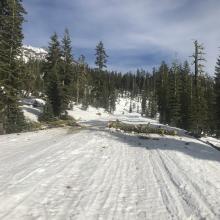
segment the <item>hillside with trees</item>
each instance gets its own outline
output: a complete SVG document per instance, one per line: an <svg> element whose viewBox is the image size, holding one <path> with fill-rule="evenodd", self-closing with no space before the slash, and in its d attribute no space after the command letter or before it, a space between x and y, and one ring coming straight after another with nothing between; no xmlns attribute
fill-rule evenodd
<svg viewBox="0 0 220 220"><path fill-rule="evenodd" d="M23 0L0 0L0 220L150 220L182 219L195 220L220 220L220 53L215 65L210 57L210 50L214 54L220 34L217 29L220 5L216 0L212 6L210 1L166 1L162 0L116 1L95 0L89 1L61 1L45 0L39 1ZM187 50L185 38L190 38L198 33ZM29 30L25 24L28 12L32 13ZM42 44L47 46L41 48L24 45L28 41L38 46ZM207 35L210 42L201 40L200 35ZM173 58L171 51L181 55L179 59ZM213 65L213 72L205 72Z"/></svg>
<svg viewBox="0 0 220 220"><path fill-rule="evenodd" d="M47 50L47 54L41 59L33 56L27 59L22 54L22 42L23 38L22 27L24 20L25 11L20 1L3 1L0 6L1 25L2 29L0 35L0 68L1 76L0 80L1 96L1 124L3 133L8 133L22 131L26 125L25 119L19 107L19 100L30 95L45 99L46 103L43 114L39 120L53 120L67 115L67 110L71 107L73 102L78 104L81 103L85 109L90 105L96 107L101 107L105 109L109 112L114 112L117 99L119 95L127 95L131 100L137 97L141 100L141 106L140 113L145 117L155 118L159 113L159 122L182 128L198 135L202 133L219 134L219 108L220 104L219 95L219 58L216 65L215 77L204 72L205 59L204 46L196 40L193 42L192 55L193 65L189 64L188 58L183 62L175 59L170 65L164 61L157 67L150 71L139 69L135 72L124 73L115 71L108 70L108 56L103 41L98 42L95 49L94 62L96 67L92 67L87 64L85 55L81 55L77 58L72 49L72 42L67 28L61 40L55 32L51 37ZM130 112L132 112L132 106L130 106ZM25 55L28 53L26 48Z"/></svg>

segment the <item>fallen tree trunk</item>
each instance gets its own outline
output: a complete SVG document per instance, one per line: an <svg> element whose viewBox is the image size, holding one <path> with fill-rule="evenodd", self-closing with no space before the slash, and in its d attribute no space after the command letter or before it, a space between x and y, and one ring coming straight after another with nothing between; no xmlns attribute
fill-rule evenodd
<svg viewBox="0 0 220 220"><path fill-rule="evenodd" d="M169 135L173 135L171 136L177 135L177 131L175 130L169 130L159 127L153 127L149 125L151 124L129 124L121 122L118 120L114 121L111 121L108 123L108 127L111 128L113 128L125 131L126 132L133 132L137 133L152 134Z"/></svg>

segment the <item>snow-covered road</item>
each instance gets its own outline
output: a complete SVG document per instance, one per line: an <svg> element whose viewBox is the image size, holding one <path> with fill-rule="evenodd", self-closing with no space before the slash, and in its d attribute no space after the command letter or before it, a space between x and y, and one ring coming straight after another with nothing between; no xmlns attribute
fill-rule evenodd
<svg viewBox="0 0 220 220"><path fill-rule="evenodd" d="M94 126L78 131L61 128L29 133L0 136L0 219L17 220L45 219L60 220L70 219L91 220L135 220L154 219L158 220L169 219L220 219L220 152L192 138L182 137L155 136L151 139L141 139L134 135L128 135L110 131L102 127L100 122L100 126Z"/></svg>

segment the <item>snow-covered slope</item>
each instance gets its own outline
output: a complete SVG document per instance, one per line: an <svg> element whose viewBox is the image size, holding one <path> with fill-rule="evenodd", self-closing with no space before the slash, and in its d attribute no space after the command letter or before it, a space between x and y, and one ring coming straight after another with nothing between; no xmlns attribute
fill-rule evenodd
<svg viewBox="0 0 220 220"><path fill-rule="evenodd" d="M68 110L68 114L73 117L77 120L82 122L83 121L95 120L100 119L107 121L110 120L114 120L117 118L122 120L126 120L127 115L128 116L133 116L134 119L139 118L136 120L140 121L139 116L141 119L141 116L139 112L138 114L141 104L139 100L137 99L130 100L129 98L120 97L117 101L116 104L116 108L115 113L111 114L107 112L102 108L97 108L90 106L86 109L83 109L82 105L81 104L77 105L74 105L72 110ZM40 100L41 102L44 101L39 99L33 98L22 99L24 113L25 113L28 119L31 120L31 118L36 119L40 112L33 108L33 111L31 111L32 107L32 103L33 104L35 100ZM149 122L158 123L154 120L143 118L142 119L144 123ZM133 107L132 113L129 113L130 103L132 104L132 109ZM26 114L26 107L28 104L29 114ZM30 115L33 114L32 116Z"/></svg>
<svg viewBox="0 0 220 220"><path fill-rule="evenodd" d="M22 50L22 57L25 62L26 62L31 59L42 60L44 60L47 54L47 51L45 49L41 48L34 47L25 45L23 45Z"/></svg>
<svg viewBox="0 0 220 220"><path fill-rule="evenodd" d="M119 97L116 103L116 108L113 114L108 113L102 108L97 108L90 106L84 110L81 104L74 106L72 110L68 110L68 114L76 119L79 123L86 123L90 122L92 124L97 122L97 121L106 123L113 120L119 120L126 123L139 124L146 124L150 123L152 127L153 126L159 126L168 130L176 130L179 134L183 134L186 132L183 130L175 127L171 127L167 125L160 124L157 119L152 119L141 116L139 109L141 108L141 101L137 98L130 100L130 98L123 97ZM31 98L23 100L24 105L22 106L25 117L29 120L36 121L38 117L42 111L42 108L36 108L32 107L33 101L38 100L42 103L46 103L42 99ZM132 113L129 112L131 103L132 105Z"/></svg>
<svg viewBox="0 0 220 220"><path fill-rule="evenodd" d="M132 109L132 113L136 113L140 114L141 112L141 99L138 97L133 98L135 99L131 99L127 97L122 97L120 95L116 103L116 108L114 114L119 114L117 115L125 114L129 113L130 109L131 106Z"/></svg>
<svg viewBox="0 0 220 220"><path fill-rule="evenodd" d="M35 47L28 45L23 45L22 48L22 59L26 62L27 62L31 59L38 60L44 60L46 57L48 53L46 49L42 48ZM73 64L77 64L76 65L79 63L75 60L73 60Z"/></svg>
<svg viewBox="0 0 220 220"><path fill-rule="evenodd" d="M94 120L99 120L108 118L111 115L102 108L98 108L98 109L91 106L89 106L86 110L82 108L82 107L81 103L80 105L74 105L73 110L69 110L68 113L70 116L74 117L77 121L81 121L81 122L85 121Z"/></svg>

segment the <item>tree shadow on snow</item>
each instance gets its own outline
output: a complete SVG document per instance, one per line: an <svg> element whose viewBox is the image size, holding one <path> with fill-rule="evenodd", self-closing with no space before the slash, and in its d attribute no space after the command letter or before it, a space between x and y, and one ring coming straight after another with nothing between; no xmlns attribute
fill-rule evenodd
<svg viewBox="0 0 220 220"><path fill-rule="evenodd" d="M174 151L178 151L182 153L198 159L214 161L220 162L220 151L203 142L198 140L193 137L189 136L159 136L159 135L155 138L150 136L146 139L139 136L141 135L135 134L123 133L115 131L109 130L111 129L106 128L106 121L102 121L102 122L94 120L89 122L91 126L86 129L97 131L109 133L111 135L119 141L127 144L131 147L143 148L150 151L153 150Z"/></svg>
<svg viewBox="0 0 220 220"><path fill-rule="evenodd" d="M179 139L182 137L162 136L158 137L158 139L140 139L139 137L131 136L127 134L121 134L113 131L112 135L117 137L119 139L117 140L122 140L132 147L142 147L146 149L147 150L155 150L155 149L167 151L178 151L185 154L198 159L215 161L220 162L220 152L217 150L206 144L196 140L195 138L191 137L187 139L187 141Z"/></svg>

